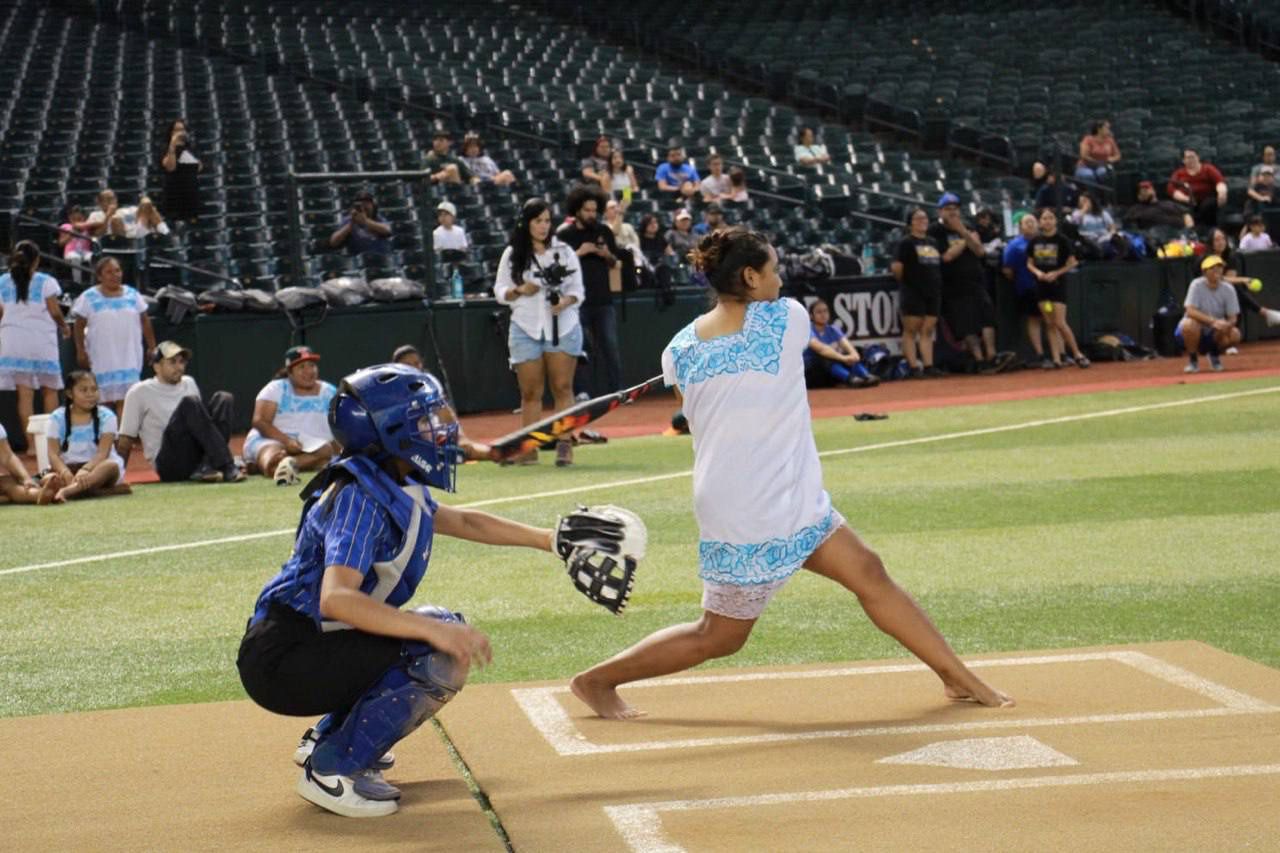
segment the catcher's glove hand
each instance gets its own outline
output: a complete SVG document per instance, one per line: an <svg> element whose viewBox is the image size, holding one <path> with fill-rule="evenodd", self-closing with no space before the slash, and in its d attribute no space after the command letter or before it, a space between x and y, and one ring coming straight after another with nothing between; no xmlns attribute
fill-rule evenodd
<svg viewBox="0 0 1280 853"><path fill-rule="evenodd" d="M615 614L620 614L625 607L633 587L635 574L638 564L636 559L627 555L610 555L584 546L573 550L566 561L568 572L576 588L591 601L600 605Z"/></svg>
<svg viewBox="0 0 1280 853"><path fill-rule="evenodd" d="M569 561L572 553L577 548L582 547L605 554L629 556L638 561L644 557L647 541L647 530L642 520L629 510L609 505L594 507L579 506L575 512L559 518L556 526L554 546L556 551L563 560Z"/></svg>

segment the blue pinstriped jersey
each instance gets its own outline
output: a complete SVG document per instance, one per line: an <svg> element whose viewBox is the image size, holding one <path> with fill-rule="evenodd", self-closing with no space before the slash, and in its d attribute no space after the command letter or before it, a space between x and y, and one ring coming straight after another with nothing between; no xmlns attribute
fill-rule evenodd
<svg viewBox="0 0 1280 853"><path fill-rule="evenodd" d="M327 630L346 626L322 620L319 611L320 584L327 566L341 564L365 575L359 589L374 599L398 607L410 600L426 572L432 546L434 513L437 507L424 486L417 484L400 487L379 471L377 477L386 482L370 483L363 480L333 484L309 508L296 538L293 553L276 576L267 583L257 601L253 622L261 621L273 601L305 614ZM381 491L383 501L373 496Z"/></svg>

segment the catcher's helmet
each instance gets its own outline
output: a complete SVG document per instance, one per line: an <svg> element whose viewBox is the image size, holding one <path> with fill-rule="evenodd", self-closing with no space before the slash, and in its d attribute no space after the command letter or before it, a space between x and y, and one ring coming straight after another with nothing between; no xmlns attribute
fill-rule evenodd
<svg viewBox="0 0 1280 853"><path fill-rule="evenodd" d="M454 492L456 460L461 456L457 445L458 427L439 381L429 373L401 364L383 364L360 370L344 378L330 404L329 423L335 437L348 455L365 455L377 460L393 457L409 462L427 484Z"/></svg>

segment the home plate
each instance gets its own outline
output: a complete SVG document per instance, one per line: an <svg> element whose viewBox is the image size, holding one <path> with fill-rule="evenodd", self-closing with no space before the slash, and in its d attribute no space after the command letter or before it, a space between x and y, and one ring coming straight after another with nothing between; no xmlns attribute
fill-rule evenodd
<svg viewBox="0 0 1280 853"><path fill-rule="evenodd" d="M876 763L932 766L993 771L1075 765L1079 762L1032 737L1022 736L967 739L936 742L915 750L880 759Z"/></svg>

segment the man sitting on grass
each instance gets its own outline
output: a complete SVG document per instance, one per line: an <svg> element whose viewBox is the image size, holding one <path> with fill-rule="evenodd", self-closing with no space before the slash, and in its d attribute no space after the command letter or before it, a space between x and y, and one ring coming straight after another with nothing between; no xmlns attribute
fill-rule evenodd
<svg viewBox="0 0 1280 853"><path fill-rule="evenodd" d="M1184 304L1185 312L1175 334L1189 356L1183 373L1199 373L1198 354L1207 354L1213 371L1224 370L1219 355L1222 350L1240 343L1242 334L1236 324L1240 312L1238 298L1233 286L1223 286L1224 262L1218 255L1208 255L1201 264L1202 276L1191 281Z"/></svg>

